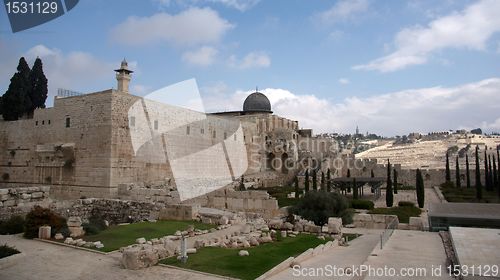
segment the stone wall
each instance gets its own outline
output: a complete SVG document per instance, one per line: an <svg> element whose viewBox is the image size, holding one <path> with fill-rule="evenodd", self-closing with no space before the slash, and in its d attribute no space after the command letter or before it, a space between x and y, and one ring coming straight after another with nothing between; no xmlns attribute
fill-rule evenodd
<svg viewBox="0 0 500 280"><path fill-rule="evenodd" d="M166 206L160 210L159 215L159 219L162 220L193 220L197 218L200 208L200 206L196 205L168 205Z"/></svg>
<svg viewBox="0 0 500 280"><path fill-rule="evenodd" d="M40 187L29 187L7 188L0 188L0 220L8 220L11 216L16 215L25 216L35 205L39 205L47 207L51 204L51 200L49 197L50 186L44 186Z"/></svg>
<svg viewBox="0 0 500 280"><path fill-rule="evenodd" d="M353 223L355 227L371 229L386 229L390 224L393 228L397 228L399 223L398 217L395 215L370 214L365 214L361 213L362 214L355 214L353 217Z"/></svg>

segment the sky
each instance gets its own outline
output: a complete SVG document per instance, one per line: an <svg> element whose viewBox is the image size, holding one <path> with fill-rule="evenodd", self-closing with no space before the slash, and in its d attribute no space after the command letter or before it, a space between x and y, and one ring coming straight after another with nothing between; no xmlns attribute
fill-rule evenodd
<svg viewBox="0 0 500 280"><path fill-rule="evenodd" d="M297 120L301 128L313 128L315 133L329 132L354 133L357 125L361 131L389 136L420 132L481 128L487 132L500 132L500 4L499 0L413 0L405 1L341 0L337 1L315 0L81 0L76 7L59 18L28 30L12 33L5 10L0 10L0 94L5 93L20 56L25 56L31 65L37 56L42 59L49 84L48 106L52 104L58 87L81 92L91 92L117 87L113 71L125 57L134 71L131 83L131 93L142 96L168 85L195 78L207 111L240 110L246 96L257 88L269 97L275 114Z"/></svg>

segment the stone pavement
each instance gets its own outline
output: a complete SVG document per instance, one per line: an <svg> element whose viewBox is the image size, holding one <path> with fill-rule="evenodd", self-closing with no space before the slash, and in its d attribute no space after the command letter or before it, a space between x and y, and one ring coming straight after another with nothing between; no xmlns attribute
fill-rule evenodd
<svg viewBox="0 0 500 280"><path fill-rule="evenodd" d="M338 246L330 250L301 263L301 269L305 269L308 271L314 270L318 271L329 265L343 268L362 265L372 251L379 243L381 230L348 229L349 231L364 234L351 242L350 241L350 246L344 247ZM310 277L298 276L298 273L291 268L288 269L277 274L270 278L274 280L284 279L332 279L332 277L326 274ZM334 277L334 279L351 279L351 277Z"/></svg>
<svg viewBox="0 0 500 280"><path fill-rule="evenodd" d="M376 248L364 264L372 268L385 268L383 267L394 268L395 272L399 274L394 276L386 274L380 275L376 272L371 275L366 274L362 277L357 279L404 279L408 278L415 279L453 279L447 276L446 265L446 256L443 244L441 238L437 232L429 232L402 230L395 230L391 237L386 243L382 249ZM431 272L431 268L437 268L441 270L443 277L438 277ZM415 273L412 277L407 276L403 277L402 273L410 274ZM423 273L425 268L425 276Z"/></svg>
<svg viewBox="0 0 500 280"><path fill-rule="evenodd" d="M0 235L0 244L6 244L16 247L22 254L13 256L0 260L0 279L18 280L31 280L29 279L44 280L98 279L115 280L130 280L134 279L163 280L167 279L171 280L222 279L197 273L184 271L176 269L158 266L136 271L123 269L120 266L121 253L115 253L106 255L60 246L39 241L25 239L18 235ZM11 257L16 259L9 260Z"/></svg>

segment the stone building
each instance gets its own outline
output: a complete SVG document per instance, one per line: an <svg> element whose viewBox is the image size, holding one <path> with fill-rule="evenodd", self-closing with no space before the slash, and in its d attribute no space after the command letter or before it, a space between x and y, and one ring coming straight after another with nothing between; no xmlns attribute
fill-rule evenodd
<svg viewBox="0 0 500 280"><path fill-rule="evenodd" d="M242 174L246 181L255 182L260 186L287 183L303 166L297 164L302 160L314 157L317 162L331 154L333 143L316 138L300 129L297 121L273 115L268 97L259 92L251 93L244 102L242 111L224 112L207 114L149 100L129 93L129 84L132 72L124 60L116 71L117 88L74 96L56 96L53 107L35 110L33 118L10 121L0 120L0 187L51 185L51 196L60 198L99 197L119 197L129 193L131 185L146 187L156 186L173 190L182 183L190 188L190 192L196 195L198 188L208 186L213 190L238 182ZM172 200L179 200L179 194L173 193Z"/></svg>

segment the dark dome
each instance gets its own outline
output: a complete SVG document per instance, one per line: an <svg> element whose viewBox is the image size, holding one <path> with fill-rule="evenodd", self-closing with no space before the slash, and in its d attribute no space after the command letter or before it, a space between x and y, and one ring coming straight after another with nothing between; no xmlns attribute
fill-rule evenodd
<svg viewBox="0 0 500 280"><path fill-rule="evenodd" d="M259 92L255 92L251 94L245 99L243 106L243 111L248 112L271 112L271 105L269 99L263 94Z"/></svg>

